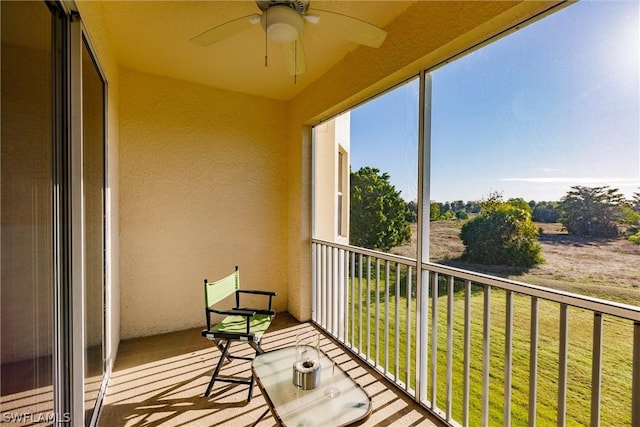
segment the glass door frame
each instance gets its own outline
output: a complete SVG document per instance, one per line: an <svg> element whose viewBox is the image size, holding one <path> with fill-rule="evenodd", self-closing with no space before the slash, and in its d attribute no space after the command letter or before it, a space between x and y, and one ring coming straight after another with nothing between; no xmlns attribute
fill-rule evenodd
<svg viewBox="0 0 640 427"><path fill-rule="evenodd" d="M81 22L74 1L46 2L53 14L54 52L52 60L54 71L53 86L54 94L53 189L54 315L54 350L53 365L54 387L54 412L58 421L68 425L79 425L85 418L85 265L85 235L83 190L82 81L82 51L84 40L103 83L103 158L104 164L102 204L103 208L103 300L102 353L103 375L99 391L89 425L96 425L110 372L106 362L105 350L108 343L108 328L106 317L108 300L104 297L108 287L108 248L109 223L107 214L106 193L108 172L107 163L107 81L94 53L89 37Z"/></svg>
<svg viewBox="0 0 640 427"><path fill-rule="evenodd" d="M89 422L91 426L97 425L98 419L110 372L106 372L108 368L106 361L107 331L106 312L107 297L106 292L107 288L108 256L107 247L108 225L106 212L107 204L107 181L108 173L107 150L107 94L108 84L98 60L88 34L85 28L81 23L80 50L79 54L80 60L80 81L82 86L82 66L87 65L83 61L83 52L85 48L90 58L93 68L101 82L102 108L102 143L101 152L102 158L101 195L100 199L101 207L102 226L101 235L102 246L101 250L102 256L101 268L102 272L101 307L102 317L101 325L102 349L101 354L102 376ZM86 313L87 286L86 275L83 275L83 332L85 331L87 318ZM83 246L86 242L85 209L84 204L85 196L83 191ZM87 346L85 341L82 352L83 362L87 361L84 357ZM86 395L86 388L83 394L83 400ZM86 341L86 336L84 332L83 337ZM83 112L83 126L84 124L84 110ZM82 96L86 95L83 89ZM85 368L82 373L87 373ZM80 108L83 105L81 99Z"/></svg>

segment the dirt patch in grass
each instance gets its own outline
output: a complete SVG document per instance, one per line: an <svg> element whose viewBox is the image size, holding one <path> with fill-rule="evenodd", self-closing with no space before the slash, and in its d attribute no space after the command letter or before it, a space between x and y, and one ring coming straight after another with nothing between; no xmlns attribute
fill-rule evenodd
<svg viewBox="0 0 640 427"><path fill-rule="evenodd" d="M436 221L430 223L430 261L537 285L538 285L640 306L640 245L634 244L624 238L614 239L589 239L570 235L565 232L560 224L537 224L541 230L540 242L545 263L535 267L527 269L502 266L487 266L467 263L459 260L464 250L459 234L463 221ZM395 254L416 258L416 224L412 224L412 238L410 243L390 250Z"/></svg>

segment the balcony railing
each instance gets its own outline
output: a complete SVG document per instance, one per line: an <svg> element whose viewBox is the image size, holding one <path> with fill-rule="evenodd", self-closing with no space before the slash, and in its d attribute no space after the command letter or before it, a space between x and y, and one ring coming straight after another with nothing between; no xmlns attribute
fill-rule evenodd
<svg viewBox="0 0 640 427"><path fill-rule="evenodd" d="M312 243L313 289L313 321L420 403L451 425L539 425L557 424L624 425L640 426L640 307L617 303L500 278L355 247L314 239Z"/></svg>

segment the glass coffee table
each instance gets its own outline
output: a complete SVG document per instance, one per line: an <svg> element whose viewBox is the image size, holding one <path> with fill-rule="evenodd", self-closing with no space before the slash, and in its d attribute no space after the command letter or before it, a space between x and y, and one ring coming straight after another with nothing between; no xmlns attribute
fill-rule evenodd
<svg viewBox="0 0 640 427"><path fill-rule="evenodd" d="M303 390L293 385L293 366L296 355L296 346L266 352L256 356L252 364L253 374L276 420L280 425L296 427L311 426L344 426L354 424L367 418L372 411L372 401L363 388L338 366L334 367L334 363L324 352L320 351L320 385L312 390ZM301 346L300 350L315 354L316 348L308 346ZM334 398L325 393L330 386L338 390Z"/></svg>

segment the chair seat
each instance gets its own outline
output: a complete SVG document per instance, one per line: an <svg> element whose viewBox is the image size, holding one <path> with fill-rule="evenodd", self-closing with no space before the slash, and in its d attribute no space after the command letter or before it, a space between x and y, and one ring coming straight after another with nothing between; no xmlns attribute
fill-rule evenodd
<svg viewBox="0 0 640 427"><path fill-rule="evenodd" d="M210 331L217 332L246 334L247 317L236 315L232 315L226 317L219 323L212 327ZM256 342L260 341L261 336L265 333L271 323L274 316L265 314L257 314L250 318L250 333L252 333Z"/></svg>

